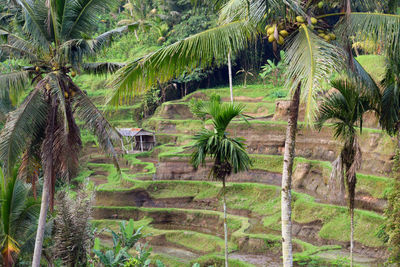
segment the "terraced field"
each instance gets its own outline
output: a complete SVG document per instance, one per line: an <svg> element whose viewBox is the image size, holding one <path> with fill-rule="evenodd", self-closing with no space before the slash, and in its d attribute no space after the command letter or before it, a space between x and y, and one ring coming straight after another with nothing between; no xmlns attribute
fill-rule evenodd
<svg viewBox="0 0 400 267"><path fill-rule="evenodd" d="M221 184L208 180L208 168L193 169L188 162L191 151L191 136L203 127L210 127L209 123L194 118L189 108L189 99L198 98L206 100L213 94L220 94L224 100L228 100L229 92L227 88L199 90L181 100L164 103L152 118L144 122L143 127L156 132L158 145L153 151L132 155L121 155L122 177L118 175L110 160L101 155L93 138L84 132L85 150L82 159L82 170L77 180L81 181L88 177L96 186L96 201L92 221L99 227L117 227L117 221L133 218L138 226L145 226L145 232L152 235L145 239L153 248L152 258L160 259L168 266L190 266L196 261L205 266L223 262L223 224L221 194ZM231 266L280 266L280 185L287 111L287 101L276 97L287 95L286 90L269 86L251 85L247 88L235 87L235 101L246 105L246 113L254 117L247 123L237 119L230 128L230 134L244 137L254 165L250 171L230 176L227 188L229 246ZM315 266L345 266L347 262L350 224L345 201L339 197L338 183L330 178L331 164L340 150L340 143L332 139L332 133L329 127L317 132L300 122L296 152L297 156L294 168L293 221L295 260L298 265ZM358 177L356 202L355 259L360 266L380 266L386 255L384 244L376 235L383 221L382 212L386 203L385 196L390 184L390 177L395 141L374 127L374 118L366 118L369 128L364 129L361 139L363 156L363 165ZM134 127L133 114L136 106L129 106L109 113L110 120L117 126ZM101 78L84 84L88 93L101 106L101 97L105 92ZM104 234L103 239L110 242L110 237Z"/></svg>

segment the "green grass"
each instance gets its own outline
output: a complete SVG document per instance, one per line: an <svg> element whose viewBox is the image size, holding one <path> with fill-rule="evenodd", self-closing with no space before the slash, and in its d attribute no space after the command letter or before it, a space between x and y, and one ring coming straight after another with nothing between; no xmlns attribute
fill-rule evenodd
<svg viewBox="0 0 400 267"><path fill-rule="evenodd" d="M386 69L386 64L384 56L378 55L361 55L356 58L357 60L364 68L373 78L374 80L378 82L382 81L385 75Z"/></svg>
<svg viewBox="0 0 400 267"><path fill-rule="evenodd" d="M210 254L208 255L202 256L192 261L191 260L190 267L192 264L199 263L201 267L215 266L223 266L224 264L224 256L219 254ZM255 267L255 265L241 261L233 259L229 259L229 264L230 266L239 267Z"/></svg>
<svg viewBox="0 0 400 267"><path fill-rule="evenodd" d="M310 202L309 199L300 197L299 199L296 199L293 205L293 220L299 223L311 223L320 221L322 223L322 227L319 233L319 236L325 239L331 239L341 241L349 241L350 237L350 219L347 207L341 207L332 205ZM381 239L376 236L377 231L379 227L384 221L383 217L373 212L359 210L355 210L355 240L365 245L372 247L380 247L384 245Z"/></svg>
<svg viewBox="0 0 400 267"><path fill-rule="evenodd" d="M280 228L280 188L276 186L264 185L248 183L228 183L226 193L227 206L229 209L248 210L259 216L263 216L263 224L266 228L277 232ZM318 221L322 223L322 227L319 234L322 238L330 240L348 241L349 220L347 208L338 206L318 203L311 197L307 195L293 192L293 220L298 223L304 224L311 223ZM177 181L141 181L136 183L134 187L147 189L150 194L156 198L192 196L194 199L215 198L219 200L218 207L222 207L221 196L221 185L217 182ZM357 223L355 237L357 241L367 246L378 247L383 245L380 239L375 236L376 229L383 223L383 217L372 212L368 212L360 210L356 210L355 214ZM230 226L235 229L239 229L242 224L237 220L233 220ZM215 214L215 211L204 210L205 213ZM193 210L186 210L192 213ZM168 209L173 211L178 209ZM242 229L243 234L246 229Z"/></svg>
<svg viewBox="0 0 400 267"><path fill-rule="evenodd" d="M179 258L164 254L153 254L153 252L150 258L154 264L157 260L161 261L164 265L170 267L174 267L189 266L189 264L189 263ZM190 266L191 267L191 264Z"/></svg>
<svg viewBox="0 0 400 267"><path fill-rule="evenodd" d="M166 236L167 241L188 248L193 251L208 254L214 252L220 252L224 251L224 240L221 238L216 236L189 231L181 231L179 232L172 233L167 233ZM229 242L228 246L230 251L237 250L237 245Z"/></svg>
<svg viewBox="0 0 400 267"><path fill-rule="evenodd" d="M249 84L246 89L241 85L235 85L233 88L233 93L234 97L235 97L260 98L264 102L268 102L268 101L272 102L276 100L280 96L287 96L287 90L282 87L276 87L271 84L265 84L267 85L259 84ZM204 89L198 90L193 94L203 94L209 97L214 94L218 94L223 98L230 98L230 92L229 87L223 86L223 87L211 89ZM191 95L190 93L188 96L185 97L180 101L185 102Z"/></svg>

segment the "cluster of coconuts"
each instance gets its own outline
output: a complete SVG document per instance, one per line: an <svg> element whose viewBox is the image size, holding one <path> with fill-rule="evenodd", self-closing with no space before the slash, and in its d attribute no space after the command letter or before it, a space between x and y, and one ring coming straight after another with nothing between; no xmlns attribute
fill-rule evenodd
<svg viewBox="0 0 400 267"><path fill-rule="evenodd" d="M70 96L71 98L75 96L76 92L73 90L71 90L69 94L66 90L64 93L65 100L66 98L67 100ZM52 90L51 89L51 87L49 83L46 83L45 85L45 89L48 91Z"/></svg>
<svg viewBox="0 0 400 267"><path fill-rule="evenodd" d="M72 70L71 73L71 77L76 77L77 74L76 71ZM41 69L39 66L36 66L35 69L35 71L39 73ZM54 71L56 71L58 69L57 66L53 66L52 69Z"/></svg>
<svg viewBox="0 0 400 267"><path fill-rule="evenodd" d="M318 29L319 36L325 40L327 42L329 42L336 39L336 35L333 33L332 32L330 33L324 30L320 29ZM297 22L301 25L305 23L305 18L301 16L297 16L296 19ZM318 20L316 18L312 17L310 19L312 26L311 26L314 30L314 24L315 26L318 22ZM324 2L321 2L318 4L322 3Z"/></svg>
<svg viewBox="0 0 400 267"><path fill-rule="evenodd" d="M274 43L275 42L280 45L283 45L284 43L285 38L289 35L288 31L284 29L284 25L282 24L277 24L279 25L273 24L275 25L268 25L265 27L266 33L267 31L268 40L270 43Z"/></svg>
<svg viewBox="0 0 400 267"><path fill-rule="evenodd" d="M318 30L319 36L325 40L327 42L329 42L336 39L336 35L333 33L332 32L330 33L326 31L322 30Z"/></svg>

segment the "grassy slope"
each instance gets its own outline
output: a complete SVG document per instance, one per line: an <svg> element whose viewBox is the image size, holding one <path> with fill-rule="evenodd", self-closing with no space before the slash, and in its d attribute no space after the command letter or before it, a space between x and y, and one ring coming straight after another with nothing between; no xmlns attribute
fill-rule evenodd
<svg viewBox="0 0 400 267"><path fill-rule="evenodd" d="M280 207L279 202L279 187L250 184L230 184L228 191L228 207L232 209L245 209L250 210L263 218L263 226L270 231L275 231L279 230ZM103 167L110 172L109 183L103 186L101 190L126 190L133 187L140 187L145 188L151 193L152 197L159 198L182 196L193 196L197 199L213 197L218 197L221 189L219 183L205 182L175 181L144 182L135 179L144 173L132 175L124 174L125 183L119 183L115 177L112 165L104 165ZM321 238L342 241L348 241L348 226L349 222L346 209L341 207L316 203L311 197L301 194L294 194L293 219L299 223L308 223L318 220L322 222L322 227L319 233ZM275 88L269 84L266 89L263 85L249 85L247 89L235 85L234 94L242 97L236 102L245 101L249 98L258 98L256 102L247 103L246 112L255 113L262 109L274 112L276 97L284 97L288 94L283 88ZM356 233L356 241L368 246L381 246L382 244L375 234L377 227L382 223L383 218L375 213L357 210L356 215L357 224ZM201 236L197 233L192 232L186 234L181 231L168 233L169 239L187 248L212 251L206 244L209 242L212 249L220 245L220 241L211 236ZM104 97L107 93L105 86L105 78L86 75L76 77L76 81L89 95L99 107L103 109ZM358 175L358 189L369 192L374 197L383 198L389 182L387 178L365 175ZM254 168L279 173L282 168L282 156L252 155L254 162ZM113 125L122 125L137 126L132 119L133 111L137 104L120 108L119 114L107 114ZM187 130L196 131L203 126L202 122L194 120L182 120L176 119L179 143L187 142L189 138ZM159 149L158 155L161 160L166 157L186 156L184 146L164 146ZM379 79L382 75L382 67L376 72L376 62L383 63L382 58L368 57L361 56L358 60L369 70L373 70ZM197 94L210 95L216 93L225 98L229 98L229 89L223 88L198 90ZM132 164L145 164L146 175L153 174L155 169L153 164L142 162L132 155L125 158ZM275 239L279 242L279 235L243 233L248 236ZM154 116L144 125L153 126L166 120ZM284 128L285 122L254 121L266 127L281 124ZM88 133L83 131L84 143L96 142L94 138ZM311 162L329 170L330 162ZM77 180L81 180L92 173L86 169ZM159 234L157 229L148 226L147 231ZM180 260L170 257L171 267ZM187 98L175 102L186 104ZM297 158L295 162L308 161L305 159ZM312 244L307 251L315 249ZM198 244L194 244L197 240L202 240ZM379 132L372 128L371 132ZM160 255L164 260L166 255ZM171 119L168 123L175 123ZM309 246L306 242L303 247ZM110 225L106 221L104 225ZM213 255L207 257L219 257ZM195 248L190 247L199 245ZM164 103L168 105L172 103Z"/></svg>

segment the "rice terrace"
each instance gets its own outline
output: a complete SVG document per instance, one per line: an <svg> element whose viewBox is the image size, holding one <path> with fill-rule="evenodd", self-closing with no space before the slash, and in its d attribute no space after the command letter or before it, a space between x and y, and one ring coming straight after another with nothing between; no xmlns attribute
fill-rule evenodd
<svg viewBox="0 0 400 267"><path fill-rule="evenodd" d="M208 0L0 0L0 226L1 266L181 267L324 266L400 266L400 2L396 0L375 1L365 0Z"/></svg>

